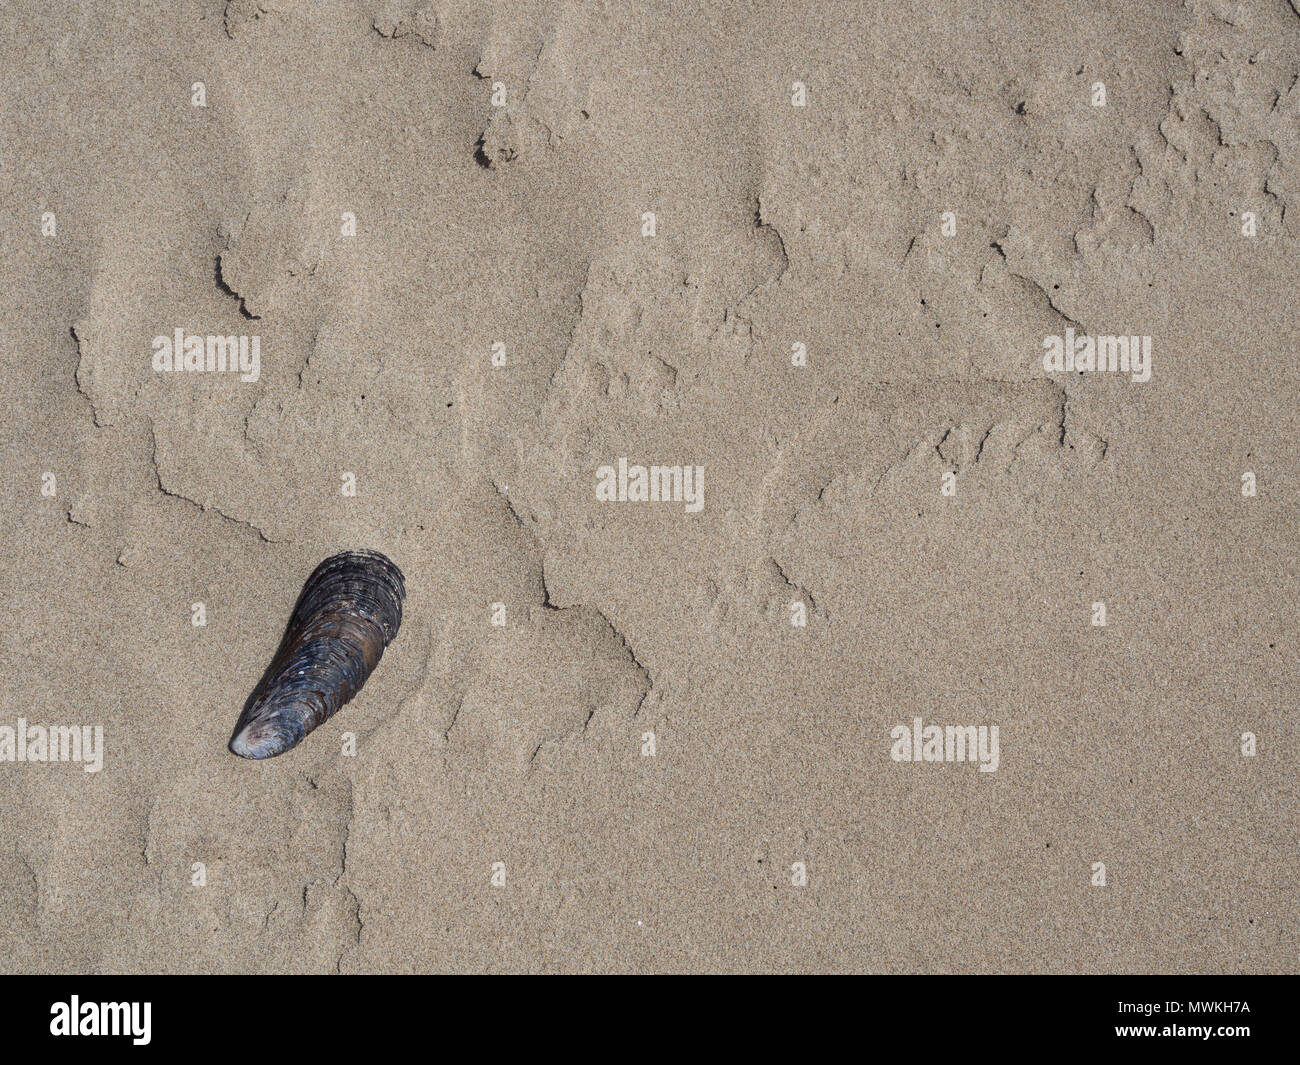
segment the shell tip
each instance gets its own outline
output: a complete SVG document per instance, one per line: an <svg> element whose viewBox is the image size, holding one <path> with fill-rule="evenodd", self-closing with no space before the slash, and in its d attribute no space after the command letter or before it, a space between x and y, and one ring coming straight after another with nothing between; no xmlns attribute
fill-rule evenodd
<svg viewBox="0 0 1300 1065"><path fill-rule="evenodd" d="M261 759L267 757L276 752L267 750L265 744L258 744L251 741L250 734L251 724L240 730L232 739L229 745L231 752L241 757L251 759Z"/></svg>

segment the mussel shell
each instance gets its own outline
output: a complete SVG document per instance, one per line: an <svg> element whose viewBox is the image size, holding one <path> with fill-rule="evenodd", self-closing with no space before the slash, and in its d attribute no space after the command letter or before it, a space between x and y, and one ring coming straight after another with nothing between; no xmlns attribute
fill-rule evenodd
<svg viewBox="0 0 1300 1065"><path fill-rule="evenodd" d="M375 551L346 551L324 560L308 578L275 658L244 708L229 747L234 754L253 759L272 757L292 748L357 694L400 628L405 590L403 573L390 559Z"/></svg>

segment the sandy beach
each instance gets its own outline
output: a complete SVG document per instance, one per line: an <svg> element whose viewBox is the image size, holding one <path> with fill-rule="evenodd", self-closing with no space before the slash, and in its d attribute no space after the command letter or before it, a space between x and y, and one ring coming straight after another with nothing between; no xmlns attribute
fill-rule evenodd
<svg viewBox="0 0 1300 1065"><path fill-rule="evenodd" d="M0 972L613 972L1270 973L1299 971L1300 545L1300 4L1289 2L948 2L481 3L464 0L186 0L172 4L50 2L0 12L0 352L5 480L0 769ZM406 575L402 627L358 696L290 752L261 762L233 755L230 736L316 564L348 547L383 551Z"/></svg>

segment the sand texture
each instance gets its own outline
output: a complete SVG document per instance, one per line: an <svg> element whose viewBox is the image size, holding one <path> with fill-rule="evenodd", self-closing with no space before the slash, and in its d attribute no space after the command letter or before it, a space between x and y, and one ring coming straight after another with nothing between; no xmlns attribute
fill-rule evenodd
<svg viewBox="0 0 1300 1065"><path fill-rule="evenodd" d="M0 970L24 972L1296 972L1300 955L1297 699L1300 515L1300 4L1295 0L628 3L310 0L55 3L8 3L0 14L0 384L5 482L0 765ZM407 594L401 630L358 697L286 755L257 763L226 747L313 567L345 547L381 550L403 569ZM1123 338L1131 371L1044 365L1052 339ZM257 338L257 367L185 371L185 338ZM102 740L102 764L38 755L27 741L59 725ZM672 499L637 500L638 465L692 477ZM959 759L946 729L998 739L997 759ZM157 366L181 330L180 371ZM939 725L938 758L912 746Z"/></svg>

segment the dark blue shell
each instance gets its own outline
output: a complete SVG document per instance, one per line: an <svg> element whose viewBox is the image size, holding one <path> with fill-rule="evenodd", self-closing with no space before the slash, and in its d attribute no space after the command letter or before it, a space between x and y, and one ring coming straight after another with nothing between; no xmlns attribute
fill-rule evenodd
<svg viewBox="0 0 1300 1065"><path fill-rule="evenodd" d="M242 712L229 748L240 756L256 759L272 757L292 748L358 693L400 627L405 590L403 573L391 560L376 551L347 551L324 560L308 578L276 656Z"/></svg>

